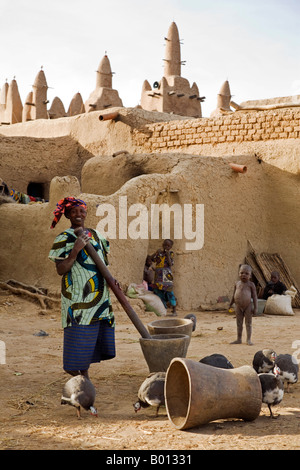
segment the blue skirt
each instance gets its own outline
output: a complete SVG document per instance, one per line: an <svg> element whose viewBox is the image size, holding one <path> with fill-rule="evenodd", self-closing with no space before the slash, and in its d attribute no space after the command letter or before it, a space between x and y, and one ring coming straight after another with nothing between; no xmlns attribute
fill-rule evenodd
<svg viewBox="0 0 300 470"><path fill-rule="evenodd" d="M115 356L115 328L110 326L107 320L100 320L89 325L79 325L74 322L71 327L64 328L63 367L65 371L86 370L89 368L90 364L114 358Z"/></svg>
<svg viewBox="0 0 300 470"><path fill-rule="evenodd" d="M166 291L155 288L153 292L158 296L159 296L163 303L166 309L168 305L168 302L172 307L175 306L176 306L176 298L173 292L174 291Z"/></svg>

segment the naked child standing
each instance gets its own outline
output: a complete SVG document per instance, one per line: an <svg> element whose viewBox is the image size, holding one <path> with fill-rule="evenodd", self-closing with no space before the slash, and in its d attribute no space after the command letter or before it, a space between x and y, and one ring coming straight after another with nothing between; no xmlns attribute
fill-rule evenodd
<svg viewBox="0 0 300 470"><path fill-rule="evenodd" d="M252 315L256 315L258 306L257 295L255 284L251 281L252 270L249 265L241 265L239 271L239 276L240 280L235 283L235 285L230 307L234 304L235 308L237 328L237 339L230 344L242 344L243 321L245 320L247 339L247 345L253 345L251 338L252 334ZM251 299L253 302L254 309L252 313L252 306Z"/></svg>

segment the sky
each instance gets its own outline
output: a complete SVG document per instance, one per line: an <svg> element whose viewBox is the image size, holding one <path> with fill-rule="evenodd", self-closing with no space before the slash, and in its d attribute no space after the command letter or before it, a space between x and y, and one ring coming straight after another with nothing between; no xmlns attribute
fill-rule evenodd
<svg viewBox="0 0 300 470"><path fill-rule="evenodd" d="M202 106L202 115L207 118L216 107L217 96L224 81L228 79L233 101L239 103L249 100L287 96L300 94L300 0L108 0L0 0L0 89L7 82L16 79L23 105L39 70L43 67L48 86L49 108L55 96L60 97L67 111L71 100L78 91L85 102L96 85L96 71L104 55L108 55L113 73L112 87L118 91L125 107L133 107L140 104L143 83L145 79L151 84L162 79L164 71L165 38L173 20L178 27L181 44L181 59L186 62L181 68L181 76L198 85L200 96L206 96Z"/></svg>

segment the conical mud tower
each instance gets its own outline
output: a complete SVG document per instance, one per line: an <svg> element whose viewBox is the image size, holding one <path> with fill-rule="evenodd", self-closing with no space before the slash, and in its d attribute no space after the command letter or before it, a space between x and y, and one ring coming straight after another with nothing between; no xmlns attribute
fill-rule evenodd
<svg viewBox="0 0 300 470"><path fill-rule="evenodd" d="M106 54L102 59L99 65L97 72L96 82L96 86L95 90L91 93L88 99L85 103L85 111L88 112L106 109L106 108L123 106L122 100L120 98L117 90L112 89L112 73L111 69L110 62Z"/></svg>
<svg viewBox="0 0 300 470"><path fill-rule="evenodd" d="M178 28L174 22L169 26L168 34L166 38L166 46L164 62L164 75L160 81L153 84L153 89L147 80L144 81L142 90L141 103L141 107L146 110L172 113L184 116L202 117L201 102L205 99L199 96L198 86L194 83L190 86L189 81L181 76L181 52Z"/></svg>

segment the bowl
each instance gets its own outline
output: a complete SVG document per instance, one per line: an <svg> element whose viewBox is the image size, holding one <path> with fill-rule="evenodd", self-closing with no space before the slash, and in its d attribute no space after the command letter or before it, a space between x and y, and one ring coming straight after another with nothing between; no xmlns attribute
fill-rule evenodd
<svg viewBox="0 0 300 470"><path fill-rule="evenodd" d="M193 329L194 322L189 319L171 318L169 319L162 319L153 321L147 324L148 332L149 330L150 335L169 334L180 334L187 335L191 337Z"/></svg>

